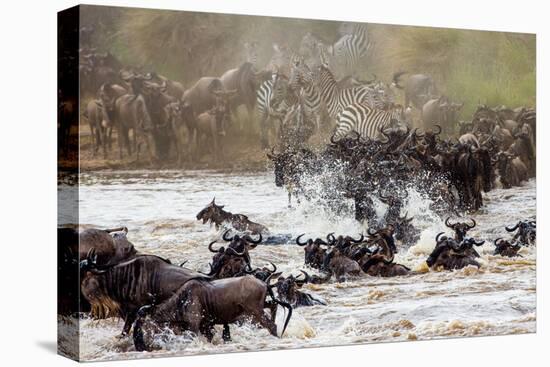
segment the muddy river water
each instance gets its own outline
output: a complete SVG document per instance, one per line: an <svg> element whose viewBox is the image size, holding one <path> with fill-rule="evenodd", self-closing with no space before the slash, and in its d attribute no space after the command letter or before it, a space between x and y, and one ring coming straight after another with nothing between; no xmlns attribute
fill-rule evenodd
<svg viewBox="0 0 550 367"><path fill-rule="evenodd" d="M469 233L476 238L488 241L480 249L482 268L471 267L452 272L428 270L424 261L435 245L434 237L438 232L448 230L439 218L429 210L429 202L412 190L403 211L415 217L414 224L422 229L421 241L409 248L401 248L394 260L422 273L414 276L390 278L377 278L366 276L347 282L304 286L304 290L326 301L328 306L297 308L283 338L275 338L266 331L248 323L231 327L232 341L223 344L219 327L212 344L202 337L194 338L189 335L175 335L167 329L155 338L156 351L150 352L135 352L131 338L119 338L123 322L117 319L98 320L81 319L80 357L89 360L140 358L163 355L184 355L256 350L313 347L348 344L471 336L513 334L534 332L536 327L536 247L522 248L520 258L510 259L492 255L494 248L492 239L509 236L503 226L515 224L517 220L536 217L535 181L531 180L522 187L507 190L496 189L484 195L484 206L474 217L479 225ZM114 227L122 224L129 228L128 237L140 251L166 257L177 263L187 260L187 267L207 272L212 255L205 246L220 234L216 229L196 220L195 216L213 197L229 211L246 214L254 221L264 224L275 234L322 236L329 232L354 235L366 230L349 215L338 217L327 214L320 207L303 202L288 209L286 191L275 187L272 172L241 173L154 171L111 171L82 175L80 190L80 223L96 227ZM302 248L290 243L278 245L260 245L251 253L253 265L262 266L272 261L286 274L299 274L298 269L304 269ZM280 331L283 312L277 318Z"/></svg>

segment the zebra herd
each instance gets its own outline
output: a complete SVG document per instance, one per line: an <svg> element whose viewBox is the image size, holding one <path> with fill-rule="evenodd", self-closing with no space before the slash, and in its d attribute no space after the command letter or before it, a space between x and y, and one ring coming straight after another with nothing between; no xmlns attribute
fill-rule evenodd
<svg viewBox="0 0 550 367"><path fill-rule="evenodd" d="M370 81L361 81L353 77L363 64L372 45L365 25L355 24L348 27L344 24L340 29L351 32L342 34L341 39L332 45L325 46L310 33L306 34L303 38L298 52L292 52L285 48L274 46L275 55L270 64L274 69L270 79L263 82L257 92L257 118L260 123L262 147L267 147L271 118L279 119L281 131L293 125L298 132L302 123L310 133L323 127L323 121L336 121L334 138L339 139L354 131L373 139L378 138L380 131L396 121L400 122L404 121L403 109L395 103L395 88L400 88L398 77L403 73L397 74L391 86L375 79ZM341 69L349 74L338 80L332 64L345 66ZM307 140L310 136L302 136L294 135L299 143ZM285 145L292 145L292 142L281 142Z"/></svg>

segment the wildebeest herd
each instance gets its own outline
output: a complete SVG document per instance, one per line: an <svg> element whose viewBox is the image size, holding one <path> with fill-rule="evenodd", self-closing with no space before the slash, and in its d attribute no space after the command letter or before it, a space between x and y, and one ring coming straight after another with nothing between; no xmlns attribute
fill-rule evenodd
<svg viewBox="0 0 550 367"><path fill-rule="evenodd" d="M430 270L457 270L468 266L481 267L476 249L488 239L469 237L468 232L478 224L473 220L452 220L483 207L483 194L497 187L510 188L535 177L536 114L534 109L478 106L470 121L456 121L462 105L442 95L429 75L395 72L388 84L376 78L364 82L354 75L371 46L366 26L361 25L343 26L341 40L328 46L309 33L304 36L298 51L274 44L272 60L263 68L258 68L254 42L245 44L246 62L218 77L202 77L188 88L153 71L145 72L121 65L112 55L99 53L87 45L80 52L83 88L97 97L87 104L85 114L90 126L94 154L101 150L106 157L111 146L111 133L116 128L120 155L137 156L144 143L151 161L176 159L179 164L201 153L200 146L211 146L213 156L223 159L223 142L227 127L235 120L235 108L245 104L250 119L260 126L260 144L273 164L276 186L288 189L289 207L292 199L311 201L334 213L344 213L346 203L352 202L356 220L364 224L363 234L328 234L314 239L300 235L290 241L304 250L304 268L283 276L275 264L256 264L253 251L259 245L289 243L288 238L271 235L267 227L241 214L233 214L212 200L195 218L225 230L220 238L196 249L213 253L209 272L203 273L155 255L138 252L127 238L128 229L59 229L60 246L59 257L60 313L89 312L96 318L119 316L124 320L123 336L132 332L136 350L149 350L146 334L167 325L176 333L187 331L203 335L211 342L215 325L223 325L223 341L231 341L230 325L240 325L247 319L267 329L273 336L283 335L295 307L322 305L330 303L299 288L308 283L341 282L364 276L380 277L415 276L418 272L393 261L398 250L416 244L421 234L413 218L402 212L412 188L431 201L430 209L444 219L450 233L437 233L432 251L425 261ZM536 244L536 219L528 218L503 229L514 234L507 239L504 232L494 242L494 256L517 257L522 247ZM307 143L312 135L334 126L333 132L325 145L313 149ZM280 305L286 316L282 330L279 334L275 320ZM377 201L388 206L383 216L375 209ZM395 102L402 90L405 107ZM420 128L414 128L415 115L420 115Z"/></svg>

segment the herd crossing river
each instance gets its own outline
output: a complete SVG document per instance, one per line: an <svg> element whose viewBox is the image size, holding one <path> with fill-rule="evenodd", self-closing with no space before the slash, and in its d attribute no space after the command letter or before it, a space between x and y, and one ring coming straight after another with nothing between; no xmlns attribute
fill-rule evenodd
<svg viewBox="0 0 550 367"><path fill-rule="evenodd" d="M85 316L80 321L80 358L87 360L106 360L162 356L327 346L344 344L416 340L451 337L514 334L534 332L536 327L536 247L523 247L520 252L523 257L507 258L493 255L493 239L510 236L503 228L524 219L536 217L536 181L532 179L522 186L506 190L496 189L484 195L484 206L472 216L479 223L469 234L486 242L479 250L482 268L469 267L456 271L434 271L427 268L425 261L435 244L434 236L439 232L449 230L441 219L429 210L429 202L411 189L403 211L415 217L415 223L422 231L419 242L409 248L400 247L394 262L406 265L421 274L392 278L362 277L341 283L333 282L318 285L306 284L304 290L327 302L327 306L302 307L295 310L284 337L276 338L250 323L232 327L232 342L224 343L221 338L221 327L217 327L213 343L208 343L204 337L192 337L188 334L178 335L167 329L154 336L154 352L135 352L132 338L119 336L123 321L116 318L94 320ZM309 237L322 236L329 232L354 236L366 230L353 217L353 211L334 216L305 201L288 209L286 191L275 187L273 174L269 172L244 173L159 171L106 171L82 174L79 190L80 220L81 226L103 228L124 225L129 228L128 237L141 252L155 254L171 259L174 264L187 260L186 267L207 272L212 256L206 245L222 233L214 228L196 220L195 216L213 197L231 211L246 214L253 220L266 225L272 234L290 235L293 239L304 231ZM275 245L260 245L252 252L252 265L261 267L273 261L285 275L298 275L301 268L314 275L316 270L304 268L304 250L292 242ZM276 315L280 334L284 316L281 307ZM377 210L383 213L386 207L380 203ZM74 335L61 335L61 346L64 339Z"/></svg>

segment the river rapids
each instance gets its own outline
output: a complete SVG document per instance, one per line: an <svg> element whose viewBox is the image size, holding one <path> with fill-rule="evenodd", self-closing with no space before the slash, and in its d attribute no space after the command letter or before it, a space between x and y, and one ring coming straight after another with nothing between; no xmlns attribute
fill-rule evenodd
<svg viewBox="0 0 550 367"><path fill-rule="evenodd" d="M435 244L434 236L443 230L451 234L440 218L429 210L429 201L411 189L403 212L415 217L413 223L423 231L419 242L409 248L400 247L395 260L422 274L403 277L387 278L363 277L346 282L304 286L303 290L327 302L327 306L304 307L296 309L283 338L275 338L265 330L247 322L241 326L231 325L232 342L224 343L221 338L221 327L217 327L213 343L208 343L203 336L176 335L170 330L165 330L154 337L154 352L136 352L131 337L120 338L123 321L118 319L94 320L84 316L80 321L80 359L85 360L106 360L175 355L185 355L328 346L361 343L386 342L454 337L532 333L536 328L536 247L525 247L520 250L521 257L510 259L492 255L494 249L493 240L499 237L510 238L503 226L515 224L519 220L536 217L536 186L534 178L521 187L505 190L498 188L484 195L484 206L472 216L479 223L468 235L487 241L479 250L482 268L469 267L458 271L430 271L424 263ZM187 260L186 267L207 272L212 255L207 248L208 243L219 236L221 232L196 220L195 215L214 198L229 211L248 215L251 220L266 225L272 234L290 235L294 238L303 232L308 237L324 236L329 232L355 236L367 230L353 218L352 211L335 216L308 202L294 203L289 209L286 191L275 186L271 172L244 173L157 171L105 171L81 174L79 192L80 222L85 227L107 228L122 225L129 227L128 238L140 252L163 256L178 264ZM272 261L285 274L298 275L301 268L315 275L315 270L304 267L303 249L293 243L259 246L251 252L252 265L261 267ZM284 313L279 307L277 323L281 332ZM380 203L377 208L382 215L386 207ZM64 339L76 336L61 335L61 345Z"/></svg>

